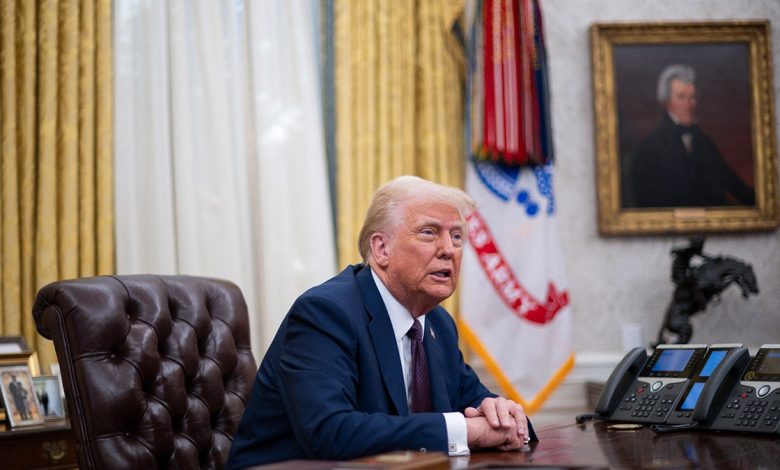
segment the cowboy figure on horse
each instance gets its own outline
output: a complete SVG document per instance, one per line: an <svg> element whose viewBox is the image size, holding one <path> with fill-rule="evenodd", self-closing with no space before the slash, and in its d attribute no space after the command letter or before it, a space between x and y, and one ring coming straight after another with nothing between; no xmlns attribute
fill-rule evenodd
<svg viewBox="0 0 780 470"><path fill-rule="evenodd" d="M671 302L667 308L665 318L658 335L657 344L671 343L682 344L689 343L693 330L690 320L691 316L706 309L709 302L714 299L718 301L723 290L733 283L737 283L741 290L744 298L759 292L752 266L736 259L722 256L714 257L702 253L704 237L691 237L687 247L674 248L671 252L674 258L672 268L672 280L676 285ZM697 263L692 263L695 257Z"/></svg>

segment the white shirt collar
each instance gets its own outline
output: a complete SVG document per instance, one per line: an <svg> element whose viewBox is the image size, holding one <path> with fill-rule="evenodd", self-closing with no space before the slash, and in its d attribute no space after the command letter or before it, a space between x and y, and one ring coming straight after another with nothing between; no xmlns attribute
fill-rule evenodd
<svg viewBox="0 0 780 470"><path fill-rule="evenodd" d="M411 314L390 292L375 272L371 269L371 274L386 308L388 312L392 325L396 342L401 341L413 324L414 320ZM425 315L421 315L418 319L420 321L423 331L425 331Z"/></svg>

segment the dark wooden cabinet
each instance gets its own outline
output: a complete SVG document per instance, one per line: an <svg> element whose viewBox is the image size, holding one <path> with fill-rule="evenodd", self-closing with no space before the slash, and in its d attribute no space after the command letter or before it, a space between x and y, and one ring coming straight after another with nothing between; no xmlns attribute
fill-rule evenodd
<svg viewBox="0 0 780 470"><path fill-rule="evenodd" d="M0 424L0 468L7 470L26 469L72 469L77 468L77 444L68 421L60 421L37 426L10 428Z"/></svg>

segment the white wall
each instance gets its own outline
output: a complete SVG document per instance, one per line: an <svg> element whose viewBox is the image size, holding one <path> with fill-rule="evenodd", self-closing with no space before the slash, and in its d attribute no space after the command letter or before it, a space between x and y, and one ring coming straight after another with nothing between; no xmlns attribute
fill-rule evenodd
<svg viewBox="0 0 780 470"><path fill-rule="evenodd" d="M670 279L671 247L686 244L686 236L643 236L603 237L598 234L595 166L593 101L589 28L593 22L677 20L769 19L771 23L776 105L780 100L780 0L541 0L550 66L554 140L557 160L555 184L559 203L559 220L568 267L571 300L574 312L574 345L577 352L621 350L621 323L641 323L645 345L655 338L674 287ZM780 343L780 231L707 235L705 253L729 255L752 263L761 293L744 301L734 285L724 293L721 303L694 317L694 334L691 342L705 343L738 341L752 347L771 342Z"/></svg>

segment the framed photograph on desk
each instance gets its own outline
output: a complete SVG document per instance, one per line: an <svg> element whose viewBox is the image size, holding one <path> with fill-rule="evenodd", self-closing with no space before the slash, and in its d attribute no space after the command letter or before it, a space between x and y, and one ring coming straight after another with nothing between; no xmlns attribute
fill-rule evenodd
<svg viewBox="0 0 780 470"><path fill-rule="evenodd" d="M28 364L19 364L17 365L6 365L0 366L0 388L8 422L11 427L42 424L44 420L35 397L35 391Z"/></svg>
<svg viewBox="0 0 780 470"><path fill-rule="evenodd" d="M25 363L28 365L30 375L40 375L40 370L37 353L29 349L26 342L22 336L0 336L0 366L7 365L17 365ZM0 397L0 421L6 421L6 412Z"/></svg>
<svg viewBox="0 0 780 470"><path fill-rule="evenodd" d="M61 389L59 376L53 375L49 376L40 376L32 378L35 391L35 397L42 415L45 421L53 421L65 419L66 414L64 400L60 391Z"/></svg>
<svg viewBox="0 0 780 470"><path fill-rule="evenodd" d="M19 336L0 336L0 356L18 354L28 351L29 349L26 342L23 337Z"/></svg>
<svg viewBox="0 0 780 470"><path fill-rule="evenodd" d="M716 22L644 23L599 23L591 27L596 144L597 188L600 232L605 235L772 230L780 223L772 70L768 21Z"/></svg>

